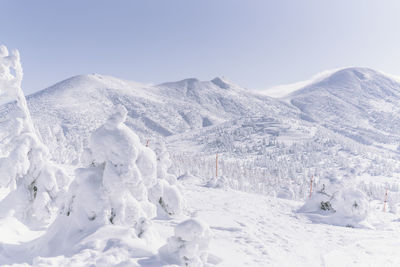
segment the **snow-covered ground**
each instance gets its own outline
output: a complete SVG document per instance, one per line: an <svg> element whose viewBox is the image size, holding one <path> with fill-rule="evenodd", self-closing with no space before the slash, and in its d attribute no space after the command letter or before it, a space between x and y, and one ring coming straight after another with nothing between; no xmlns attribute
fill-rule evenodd
<svg viewBox="0 0 400 267"><path fill-rule="evenodd" d="M211 262L219 262L219 266L399 266L400 256L397 251L400 244L397 234L400 229L400 222L394 214L381 212L382 203L377 203L369 221L371 225L362 229L312 223L307 215L296 212L303 203L225 189L217 189L206 187L200 178L182 181L183 191L188 207L186 214L173 220L156 219L153 226L159 234L159 247L171 235L176 224L188 217L198 218L208 224L213 236L209 248ZM98 264L102 261L113 260L115 264L123 262L120 266L135 266L134 262L141 266L160 266L164 264L157 259L157 250L132 239L129 244L122 244L126 238L127 230L109 226L81 241L86 247L78 252L56 257L34 259L38 266L89 266L97 262L97 266L107 266ZM1 221L1 226L7 225L7 235L2 234L4 251L5 243L16 243L31 239L42 232L29 231L19 224ZM103 240L107 240L108 247L102 244ZM108 259L104 259L104 254L108 254ZM118 248L113 251L112 244ZM22 255L12 255L17 257Z"/></svg>
<svg viewBox="0 0 400 267"><path fill-rule="evenodd" d="M211 250L224 259L220 266L395 266L400 264L400 256L397 251L397 247L400 243L396 234L400 229L400 223L397 216L376 210L371 215L371 228L357 228L341 227L324 224L312 223L306 215L297 212L302 203L229 190L211 189L199 186L187 185L185 192L188 202L199 218L209 222L210 226L214 233L214 239L211 246Z"/></svg>

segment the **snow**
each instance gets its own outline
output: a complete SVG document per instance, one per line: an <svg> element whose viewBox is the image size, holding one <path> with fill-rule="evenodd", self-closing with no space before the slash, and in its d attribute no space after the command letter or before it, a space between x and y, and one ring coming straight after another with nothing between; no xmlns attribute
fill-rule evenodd
<svg viewBox="0 0 400 267"><path fill-rule="evenodd" d="M188 202L189 212L195 220L200 220L208 224L213 237L208 248L209 255L208 260L209 264L216 263L220 266L340 266L348 264L352 266L395 266L400 260L397 251L398 240L394 233L399 230L399 222L394 219L399 217L392 214L385 214L381 211L374 211L376 217L385 218L386 223L382 226L378 223L373 226L377 228L354 228L334 226L326 224L313 223L307 216L296 212L303 203L236 191L206 188L199 184L187 181L183 185L185 198ZM177 222L165 220L153 220L153 226L160 235L158 245L153 245L153 250L142 240L135 238L135 231L120 227L109 225L100 229L83 240L74 249L70 248L69 256L36 257L33 262L38 266L63 265L78 263L86 266L92 264L115 264L122 263L141 266L161 266L166 263L157 258L158 250L154 248L161 248L166 244L169 237L175 236L174 232Z"/></svg>
<svg viewBox="0 0 400 267"><path fill-rule="evenodd" d="M206 188L189 182L186 186L185 196L196 215L196 217L208 223L214 235L213 239L210 245L210 252L223 259L219 266L345 266L349 264L353 266L391 266L400 260L395 247L387 247L385 243L400 244L393 234L400 228L398 222L391 221L399 216L385 214L380 210L373 211L368 220L376 228L354 228L334 226L328 224L314 223L306 215L296 212L304 203L296 201L292 201L235 191ZM386 226L377 222L373 224L377 217L385 216ZM342 257L332 257L336 254Z"/></svg>
<svg viewBox="0 0 400 267"><path fill-rule="evenodd" d="M7 189L8 193L0 203L0 218L14 216L30 226L40 227L49 223L54 217L60 205L60 197L66 190L69 179L63 171L50 162L48 149L42 142L33 125L29 111L21 87L22 78L23 74L18 50L14 50L9 54L6 46L1 46L0 61L0 91L2 98L12 103L3 103L2 109L8 109L11 104L12 108L0 122L1 151L0 164L0 186Z"/></svg>
<svg viewBox="0 0 400 267"><path fill-rule="evenodd" d="M267 89L261 90L258 92L261 94L277 98L282 98L292 93L305 87L318 82L331 75L339 70L344 69L342 68L338 69L327 70L322 72L321 72L313 76L309 79L304 81L294 83L275 86Z"/></svg>
<svg viewBox="0 0 400 267"><path fill-rule="evenodd" d="M196 219L188 219L177 225L174 230L174 236L167 239L167 244L160 249L160 258L169 263L184 266L197 267L208 266L208 249L211 238L210 228L203 222Z"/></svg>
<svg viewBox="0 0 400 267"><path fill-rule="evenodd" d="M275 99L245 90L221 77L203 82L195 78L155 85L145 85L97 74L72 77L25 99L21 89L22 69L17 50L9 53L6 47L0 45L0 265L5 266L327 266L399 266L397 234L400 230L400 167L398 151L399 110L395 104L400 96L400 84L388 76L367 68L347 68L321 75L281 99ZM216 173L216 153L218 153L218 177Z"/></svg>
<svg viewBox="0 0 400 267"><path fill-rule="evenodd" d="M344 188L344 186L331 193L327 192L324 188L323 191L317 191L310 199L305 202L304 206L301 207L299 211L307 214L307 215L313 222L324 223L349 227L363 227L362 222L368 217L369 209L369 202L367 196L360 190L353 188Z"/></svg>

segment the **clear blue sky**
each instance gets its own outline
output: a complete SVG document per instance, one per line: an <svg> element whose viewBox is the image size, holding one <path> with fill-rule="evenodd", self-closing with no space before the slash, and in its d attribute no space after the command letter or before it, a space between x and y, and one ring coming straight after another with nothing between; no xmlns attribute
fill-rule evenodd
<svg viewBox="0 0 400 267"><path fill-rule="evenodd" d="M263 0L156 0L70 0L66 1L42 0L0 0L0 42L11 48L18 48L21 53L25 75L23 86L26 93L37 91L73 75L91 73L106 74L135 81L156 83L194 77L205 80L218 76L223 76L244 87L255 89L267 88L275 85L303 80L323 70L347 66L366 66L397 75L400 71L400 1L396 0L277 0L273 1Z"/></svg>

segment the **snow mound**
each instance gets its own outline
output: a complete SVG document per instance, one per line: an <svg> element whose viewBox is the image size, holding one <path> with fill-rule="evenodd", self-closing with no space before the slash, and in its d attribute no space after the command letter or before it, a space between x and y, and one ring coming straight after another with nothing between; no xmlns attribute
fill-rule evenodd
<svg viewBox="0 0 400 267"><path fill-rule="evenodd" d="M161 259L171 264L176 264L181 266L198 267L207 266L208 256L208 249L211 238L211 232L208 226L204 223L197 219L189 219L177 225L174 230L174 236L167 239L167 244L160 249L159 254Z"/></svg>
<svg viewBox="0 0 400 267"><path fill-rule="evenodd" d="M201 178L193 175L190 171L186 171L186 172L178 177L177 180L182 181L197 181L201 180Z"/></svg>
<svg viewBox="0 0 400 267"><path fill-rule="evenodd" d="M0 110L5 111L0 119L0 187L6 188L8 194L0 203L0 217L14 216L26 224L33 226L42 226L47 224L53 219L68 184L68 179L63 171L50 162L50 156L47 148L42 142L34 128L24 95L21 88L23 73L20 61L19 51L15 50L9 53L5 46L0 46L0 87L1 105Z"/></svg>
<svg viewBox="0 0 400 267"><path fill-rule="evenodd" d="M279 198L291 200L295 199L295 194L291 188L289 187L284 187L280 188L277 194L278 199Z"/></svg>
<svg viewBox="0 0 400 267"><path fill-rule="evenodd" d="M221 176L217 178L213 178L208 181L205 186L211 188L229 188L229 186L227 178L225 176Z"/></svg>

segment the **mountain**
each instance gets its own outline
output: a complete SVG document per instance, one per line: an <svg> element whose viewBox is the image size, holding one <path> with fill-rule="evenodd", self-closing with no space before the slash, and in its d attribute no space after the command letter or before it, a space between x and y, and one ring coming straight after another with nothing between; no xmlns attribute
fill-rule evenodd
<svg viewBox="0 0 400 267"><path fill-rule="evenodd" d="M322 80L307 86L288 95L284 99L298 108L303 113L303 118L317 123L353 139L358 142L369 145L375 145L379 147L384 147L395 150L400 140L400 107L398 104L400 100L400 83L376 71L366 68L345 68L334 73Z"/></svg>
<svg viewBox="0 0 400 267"><path fill-rule="evenodd" d="M58 146L53 154L66 147L70 147L69 154L76 154L67 157L77 157L89 134L105 121L116 104L123 104L128 110L127 125L133 129L143 140L163 138L181 133L216 125L239 118L264 116L279 117L277 116L294 117L298 116L298 111L290 105L278 100L243 89L221 78L216 78L210 81L200 81L196 79L186 79L181 81L164 83L159 85L146 85L122 80L107 76L94 74L73 77L27 97L27 102L36 126L46 143L54 143L53 147L60 142L64 142L64 146Z"/></svg>
<svg viewBox="0 0 400 267"><path fill-rule="evenodd" d="M105 122L117 104L122 104L129 110L126 124L136 132L143 143L149 142L150 147L156 149L165 142L172 156L174 172L178 175L188 172L204 177L213 177L215 173L215 152L220 154L219 174L226 177L231 187L242 190L299 199L304 198L311 175L329 179L336 178L362 181L362 186L373 195L379 196L381 192L373 187L376 181L386 182L387 177L400 177L399 155L397 150L399 123L399 108L394 104L400 99L400 84L389 77L371 69L359 68L348 68L329 73L282 98L274 98L242 88L222 78L216 78L210 81L200 81L194 78L154 85L147 85L96 74L75 76L27 97L27 101L35 126L44 142L49 148L54 160L59 163L78 163L82 151L86 147L88 135ZM0 112L0 117L7 112L7 108Z"/></svg>
<svg viewBox="0 0 400 267"><path fill-rule="evenodd" d="M0 115L0 164L1 184L7 188L0 189L0 235L5 238L0 241L0 265L69 266L163 266L170 264L185 266L206 266L325 265L333 263L340 266L358 262L367 265L374 260L377 266L392 264L397 241L393 231L399 231L398 209L400 205L400 156L390 149L391 135L396 141L398 86L396 82L372 70L364 69L344 69L306 86L282 99L269 98L241 88L221 78L205 81L190 79L156 85L145 85L99 75L83 75L70 78L25 99L21 89L22 73L18 51L9 54L5 46L0 46L0 81L2 92ZM384 249L388 239L394 245ZM90 133L90 145L86 143Z"/></svg>

